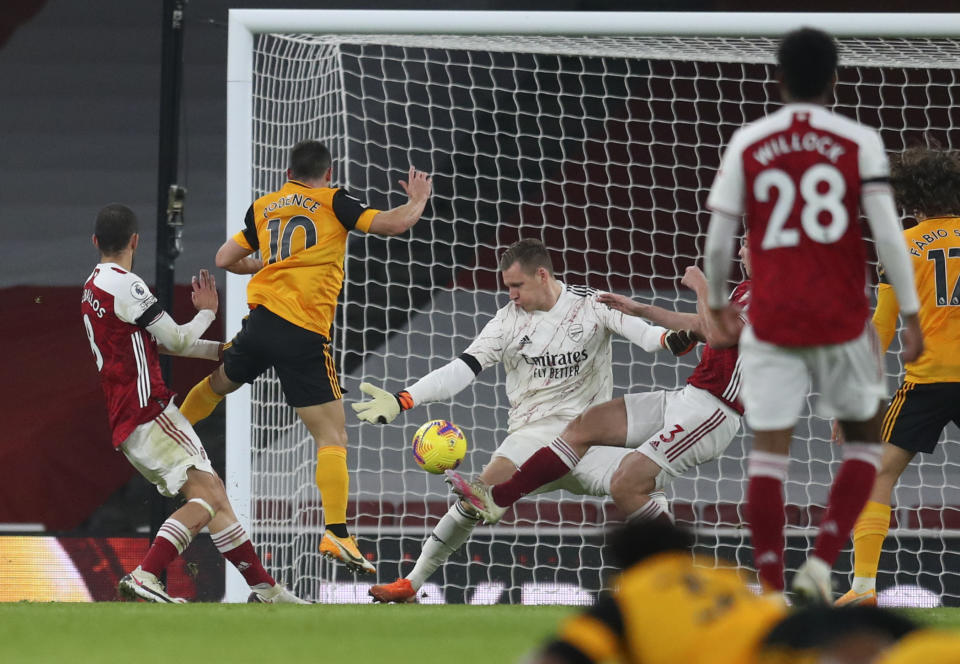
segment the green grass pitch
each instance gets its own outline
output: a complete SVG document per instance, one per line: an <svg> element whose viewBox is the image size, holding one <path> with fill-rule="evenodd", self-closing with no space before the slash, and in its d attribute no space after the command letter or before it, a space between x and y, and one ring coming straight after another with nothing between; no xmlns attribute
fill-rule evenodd
<svg viewBox="0 0 960 664"><path fill-rule="evenodd" d="M341 662L345 664L454 662L458 664L514 662L548 638L560 619L575 609L562 607L491 606L481 607L454 605L435 606L359 605L270 606L258 605L196 604L175 606L136 603L17 603L0 605L0 663L58 662L214 664L249 662ZM960 630L960 609L909 610L909 617L928 625Z"/></svg>

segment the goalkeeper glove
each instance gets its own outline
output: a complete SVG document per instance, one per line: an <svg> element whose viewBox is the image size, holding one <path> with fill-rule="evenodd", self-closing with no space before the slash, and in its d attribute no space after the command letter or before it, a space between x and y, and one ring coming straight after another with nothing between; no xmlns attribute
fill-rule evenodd
<svg viewBox="0 0 960 664"><path fill-rule="evenodd" d="M413 407L413 401L408 392L404 391L394 394L368 383L361 383L359 390L373 399L351 404L351 406L357 415L358 419L372 423L386 424L392 422L401 411L407 410Z"/></svg>
<svg viewBox="0 0 960 664"><path fill-rule="evenodd" d="M669 330L662 335L660 342L663 347L667 349L676 356L681 356L691 351L697 345L697 340L693 335L692 331L688 330Z"/></svg>

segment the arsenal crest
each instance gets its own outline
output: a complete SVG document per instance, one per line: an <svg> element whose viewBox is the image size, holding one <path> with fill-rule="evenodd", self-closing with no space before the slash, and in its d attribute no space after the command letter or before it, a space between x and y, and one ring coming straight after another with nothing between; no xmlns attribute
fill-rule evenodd
<svg viewBox="0 0 960 664"><path fill-rule="evenodd" d="M568 336L571 340L575 342L579 342L582 338L583 334L583 328L582 324L576 323L568 326Z"/></svg>

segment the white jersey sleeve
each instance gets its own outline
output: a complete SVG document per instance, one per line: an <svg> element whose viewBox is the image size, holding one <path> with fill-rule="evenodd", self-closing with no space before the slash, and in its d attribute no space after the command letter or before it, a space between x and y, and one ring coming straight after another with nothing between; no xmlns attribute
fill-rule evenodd
<svg viewBox="0 0 960 664"><path fill-rule="evenodd" d="M480 370L485 369L500 363L503 359L505 349L509 341L505 333L505 326L508 322L507 319L511 313L510 306L500 309L494 317L484 327L476 338L463 353L476 360L479 365Z"/></svg>
<svg viewBox="0 0 960 664"><path fill-rule="evenodd" d="M725 151L718 171L710 190L707 202L707 208L714 212L733 217L739 217L745 213L745 179L743 169L743 150L742 131L738 130L733 136Z"/></svg>
<svg viewBox="0 0 960 664"><path fill-rule="evenodd" d="M449 399L464 389L472 383L477 374L474 367L471 367L466 359L460 357L429 373L418 380L406 389L412 399L415 406L430 402Z"/></svg>
<svg viewBox="0 0 960 664"><path fill-rule="evenodd" d="M136 275L130 272L115 277L114 308L115 313L120 320L144 328L152 334L158 343L173 354L199 352L201 357L208 357L207 349L202 348L190 350L214 320L216 315L210 310L200 310L191 321L183 325L177 325L170 315L163 310L157 299L142 280ZM216 359L215 352L211 359Z"/></svg>
<svg viewBox="0 0 960 664"><path fill-rule="evenodd" d="M142 280L135 274L131 272L113 275L114 297L114 310L117 317L124 322L145 327L156 320L162 313L162 309L157 306L157 299ZM140 320L152 308L150 320Z"/></svg>
<svg viewBox="0 0 960 664"><path fill-rule="evenodd" d="M863 190L865 194L869 189L877 186L887 188L889 177L889 161L881 138L875 130L863 127L865 131L859 143L858 163Z"/></svg>
<svg viewBox="0 0 960 664"><path fill-rule="evenodd" d="M859 143L858 163L861 181L861 203L874 239L877 253L889 283L894 287L902 314L915 314L919 309L919 301L916 290L912 264L906 250L893 196L889 184L889 161L880 136L874 129L865 128Z"/></svg>
<svg viewBox="0 0 960 664"><path fill-rule="evenodd" d="M653 325L639 317L626 315L622 312L616 311L597 301L598 293L590 296L591 304L597 317L602 321L607 329L623 337L648 352L654 352L664 349L660 342L663 335L667 332L666 328Z"/></svg>

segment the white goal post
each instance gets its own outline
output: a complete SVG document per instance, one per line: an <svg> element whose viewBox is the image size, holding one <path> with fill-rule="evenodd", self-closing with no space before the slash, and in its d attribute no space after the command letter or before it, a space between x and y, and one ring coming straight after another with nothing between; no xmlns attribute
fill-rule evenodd
<svg viewBox="0 0 960 664"><path fill-rule="evenodd" d="M734 129L778 106L772 68L778 35L801 26L819 27L838 37L842 57L836 109L880 130L890 153L930 140L948 148L960 148L960 14L638 13L298 10L230 10L227 72L227 237L238 231L251 200L282 185L288 148L305 137L325 140L334 155L334 181L380 209L404 201L397 183L409 163L434 174L434 197L425 217L408 236L388 240L351 235L334 343L347 403L357 398L361 379L395 390L460 353L498 306L496 254L517 237L541 237L555 253L560 279L650 299L664 306L690 309L694 298L678 284L684 268L698 262L707 220L702 208L722 150ZM322 564L315 549L322 531L322 512L313 478L313 443L283 402L274 377L269 376L227 398L226 486L232 503L270 571L302 595L317 601L364 601L367 582ZM449 498L445 484L417 468L409 452L409 435L427 418L446 417L462 425L470 442L465 472L478 472L506 430L502 372L489 371L450 403L418 408L387 427L362 426L347 409L352 527L364 550L378 554L379 583L404 575ZM512 521L475 531L475 539L426 585L424 601L589 603L604 579L603 526L613 513L603 501L556 494L529 500ZM960 604L960 514L960 453L949 443L908 470L895 495L897 522L886 545L879 588L890 603ZM721 458L675 483L670 495L677 519L693 524L702 549L749 563L749 539L741 514L743 436ZM805 549L837 463L826 424L808 416L798 429L788 485L788 568ZM687 378L691 364L650 356L615 342L615 392L676 388ZM235 335L247 310L244 277L226 276L226 334ZM226 601L243 601L249 593L241 577L228 566ZM901 366L890 353L888 389L894 390Z"/></svg>

